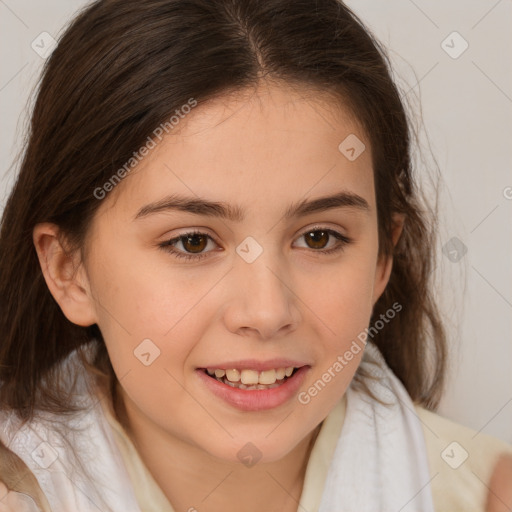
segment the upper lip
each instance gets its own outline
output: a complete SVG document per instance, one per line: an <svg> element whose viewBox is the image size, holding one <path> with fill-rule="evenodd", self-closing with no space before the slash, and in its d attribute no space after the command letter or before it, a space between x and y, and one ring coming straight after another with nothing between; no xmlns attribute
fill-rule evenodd
<svg viewBox="0 0 512 512"><path fill-rule="evenodd" d="M255 359L248 359L210 364L200 368L223 369L237 369L241 370L246 369L252 369L260 372L272 369L292 367L297 368L304 366L311 366L307 363L301 362L295 360L280 358L276 358L264 361L259 361Z"/></svg>

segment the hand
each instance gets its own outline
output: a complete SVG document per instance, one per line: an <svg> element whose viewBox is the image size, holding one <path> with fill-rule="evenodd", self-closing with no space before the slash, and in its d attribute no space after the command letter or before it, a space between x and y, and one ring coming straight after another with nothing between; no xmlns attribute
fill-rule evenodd
<svg viewBox="0 0 512 512"><path fill-rule="evenodd" d="M512 511L512 455L508 454L506 455L502 455L495 466L494 471L491 477L489 488L489 492L487 497L486 512L508 512Z"/></svg>
<svg viewBox="0 0 512 512"><path fill-rule="evenodd" d="M0 512L41 512L31 497L21 493L9 490L5 484L0 481Z"/></svg>

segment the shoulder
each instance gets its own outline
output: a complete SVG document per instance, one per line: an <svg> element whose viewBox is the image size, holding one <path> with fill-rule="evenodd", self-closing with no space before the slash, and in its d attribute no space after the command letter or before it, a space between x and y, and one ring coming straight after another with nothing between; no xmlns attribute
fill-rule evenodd
<svg viewBox="0 0 512 512"><path fill-rule="evenodd" d="M467 512L480 512L484 510L489 484L494 467L502 454L512 454L512 446L505 442L472 429L450 420L417 404L415 410L421 422L425 439L431 478L431 486L436 510L463 510Z"/></svg>
<svg viewBox="0 0 512 512"><path fill-rule="evenodd" d="M9 453L10 460L17 460L14 477L26 468L27 474L33 477L33 485L28 492L12 483L19 482L19 478L4 479L4 474L13 476L12 465L8 465L5 472L1 469L2 456L0 452L0 478L14 494L8 496L18 503L26 493L34 499L37 495L37 486L41 490L41 494L54 512L68 512L72 510L89 511L98 510L98 506L103 510L139 510L131 480L115 440L113 432L106 419L99 399L95 396L83 397L83 404L88 403L84 409L70 415L50 414L41 414L19 428L12 415L0 415L0 440ZM32 512L32 509L24 509L17 505L12 510ZM5 511L0 508L0 512L12 512L8 507ZM73 475L72 479L67 475Z"/></svg>

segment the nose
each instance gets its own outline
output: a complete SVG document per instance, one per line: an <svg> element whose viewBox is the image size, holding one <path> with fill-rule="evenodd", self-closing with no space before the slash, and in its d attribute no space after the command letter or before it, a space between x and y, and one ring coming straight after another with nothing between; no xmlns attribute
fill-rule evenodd
<svg viewBox="0 0 512 512"><path fill-rule="evenodd" d="M232 292L228 300L224 315L226 326L230 331L240 335L257 337L263 339L272 339L286 334L296 329L299 324L301 316L297 306L300 301L293 289L290 274L286 267L276 254L270 251L264 251L253 263L248 263L241 258L235 259L235 266L230 274Z"/></svg>

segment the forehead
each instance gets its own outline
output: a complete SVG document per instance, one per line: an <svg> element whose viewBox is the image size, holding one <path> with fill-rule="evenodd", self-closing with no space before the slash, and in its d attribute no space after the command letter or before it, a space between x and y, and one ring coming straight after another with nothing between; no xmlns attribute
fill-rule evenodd
<svg viewBox="0 0 512 512"><path fill-rule="evenodd" d="M229 142L238 142L242 149L261 149L263 145L270 151L280 146L289 157L293 151L300 153L301 147L286 148L286 142L290 140L299 141L309 140L311 145L321 141L323 146L330 144L336 149L343 134L357 133L364 139L363 131L352 111L342 99L330 92L296 85L263 81L254 87L226 94L207 101L188 114L165 142L169 144L177 143L184 144L193 137L193 144L205 144L217 142L218 152L222 154L223 147L234 149L235 145Z"/></svg>
<svg viewBox="0 0 512 512"><path fill-rule="evenodd" d="M144 203L170 193L185 193L189 196L206 197L221 201L256 207L263 206L269 207L277 201L289 203L308 195L327 195L335 189L348 189L366 197L369 204L373 203L373 174L369 141L350 110L336 96L311 89L264 83L257 87L221 96L198 105L180 119L179 123L116 188L106 202L112 204L114 194L116 207L121 209L126 217L133 216ZM343 145L346 140L359 142L366 147L356 159L347 158Z"/></svg>

